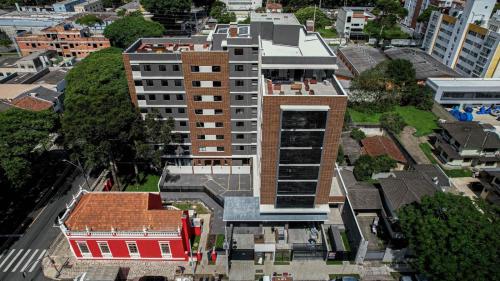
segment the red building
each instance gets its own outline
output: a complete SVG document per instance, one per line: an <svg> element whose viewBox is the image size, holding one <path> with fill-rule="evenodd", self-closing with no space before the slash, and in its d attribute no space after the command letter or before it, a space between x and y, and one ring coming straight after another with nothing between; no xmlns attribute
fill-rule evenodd
<svg viewBox="0 0 500 281"><path fill-rule="evenodd" d="M102 49L107 48L111 46L109 40L102 35L97 35L91 34L87 28L81 29L77 29L68 24L62 24L44 29L39 34L26 33L16 37L16 40L22 55L25 56L37 51L55 50L60 57L69 57L84 58L92 52Z"/></svg>
<svg viewBox="0 0 500 281"><path fill-rule="evenodd" d="M75 256L79 259L136 259L159 260L188 260L190 246L189 239L194 234L187 211L166 209L162 207L161 196L157 193L102 192L88 192L82 189L68 207L66 212L59 220L61 229L65 235Z"/></svg>

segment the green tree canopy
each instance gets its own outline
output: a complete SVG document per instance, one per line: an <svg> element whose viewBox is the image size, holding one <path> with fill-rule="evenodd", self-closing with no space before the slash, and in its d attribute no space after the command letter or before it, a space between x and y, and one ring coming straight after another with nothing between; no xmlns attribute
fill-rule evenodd
<svg viewBox="0 0 500 281"><path fill-rule="evenodd" d="M430 5L418 16L417 21L418 22L428 22L430 18L432 12L438 10L438 9L436 6Z"/></svg>
<svg viewBox="0 0 500 281"><path fill-rule="evenodd" d="M294 13L297 19L301 24L305 25L307 20L313 20L314 18L314 13L316 13L315 18L315 30L317 29L321 29L325 28L325 26L331 25L331 22L329 18L324 14L322 10L318 8L313 6L308 6L310 7L305 7L298 10Z"/></svg>
<svg viewBox="0 0 500 281"><path fill-rule="evenodd" d="M217 20L217 22L223 24L227 24L232 22L236 22L237 19L235 13L233 12L228 11L226 6L224 2L219 1L215 1L212 5L212 6L210 10L210 17L211 17Z"/></svg>
<svg viewBox="0 0 500 281"><path fill-rule="evenodd" d="M370 179L373 173L388 172L392 168L396 168L397 162L391 158L389 156L385 155L374 157L367 155L361 155L356 161L355 166L353 172L356 179L361 181Z"/></svg>
<svg viewBox="0 0 500 281"><path fill-rule="evenodd" d="M426 274L432 280L452 281L457 280L475 280L479 281L494 280L500 280L500 268L498 264L500 256L498 244L500 240L500 222L498 218L498 207L489 206L483 201L472 202L468 197L448 193L438 192L432 197L424 197L419 204L405 206L398 213L401 227L410 247L416 253L412 263L418 271Z"/></svg>
<svg viewBox="0 0 500 281"><path fill-rule="evenodd" d="M140 115L134 110L129 97L122 58L122 51L117 48L109 48L92 53L74 67L66 76L67 84L64 103L65 111L62 120L62 126L65 137L65 142L68 147L85 159L86 165L92 167L105 166L109 163L111 155L117 159L124 157L128 152L132 137L129 131Z"/></svg>
<svg viewBox="0 0 500 281"><path fill-rule="evenodd" d="M192 3L192 0L140 0L141 5L149 12L155 14L164 15L181 12L190 11Z"/></svg>
<svg viewBox="0 0 500 281"><path fill-rule="evenodd" d="M75 22L78 24L91 27L95 26L97 24L103 24L103 20L93 14L87 14L77 19Z"/></svg>
<svg viewBox="0 0 500 281"><path fill-rule="evenodd" d="M383 128L395 134L399 134L404 128L407 125L403 118L399 113L395 112L389 112L382 114L380 117L380 123Z"/></svg>
<svg viewBox="0 0 500 281"><path fill-rule="evenodd" d="M51 110L36 112L28 111L14 108L0 113L0 177L5 177L13 188L17 188L21 187L30 179L32 171L31 172L32 163L38 154L45 149L49 139L49 134L54 131L57 123L57 115Z"/></svg>
<svg viewBox="0 0 500 281"><path fill-rule="evenodd" d="M396 59L394 60L390 60L387 66L386 74L396 85L400 86L404 86L405 84L414 83L416 82L416 73L411 62L407 60L403 59Z"/></svg>
<svg viewBox="0 0 500 281"><path fill-rule="evenodd" d="M409 13L401 4L398 0L377 0L375 8L372 12L377 15L376 19L367 23L364 28L364 32L371 36L381 39L391 39L408 38L408 35L401 30L397 24L398 20L403 18Z"/></svg>
<svg viewBox="0 0 500 281"><path fill-rule="evenodd" d="M163 26L157 22L146 20L141 16L130 15L122 18L118 19L109 25L105 28L104 33L105 37L108 38L113 46L124 49L130 46L134 42L138 39L142 37L161 37L165 30Z"/></svg>
<svg viewBox="0 0 500 281"><path fill-rule="evenodd" d="M360 129L358 128L354 128L351 130L350 137L358 141L360 141L366 137L365 133Z"/></svg>

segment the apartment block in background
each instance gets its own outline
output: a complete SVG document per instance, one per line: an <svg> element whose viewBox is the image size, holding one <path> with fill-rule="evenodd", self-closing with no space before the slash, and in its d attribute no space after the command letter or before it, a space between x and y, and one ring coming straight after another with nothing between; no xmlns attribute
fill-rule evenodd
<svg viewBox="0 0 500 281"><path fill-rule="evenodd" d="M335 55L318 33L307 32L292 14L267 14L251 13L251 24L217 25L214 31L207 36L194 36L190 38L168 38L140 39L125 51L124 58L132 101L143 114L158 110L164 118L173 117L175 121L175 132L181 135L181 142L170 147L173 155L165 156L170 172L217 173L253 173L253 197L225 197L225 221L282 221L293 212L298 214L294 220L311 221L324 221L328 214L334 167L347 99L346 95L334 75L337 68Z"/></svg>
<svg viewBox="0 0 500 281"><path fill-rule="evenodd" d="M463 10L454 9L450 9L448 14L437 11L432 12L422 47L431 55L459 73L465 76L490 78L495 77L500 77L500 70L499 66L500 54L500 32L489 29L487 24L490 19L496 1L490 0L478 0L476 1L467 1ZM491 21L498 22L498 16L494 16ZM491 27L495 27L494 23Z"/></svg>
<svg viewBox="0 0 500 281"><path fill-rule="evenodd" d="M366 7L343 7L338 10L337 19L335 25L336 30L340 35L342 37L354 39L363 39L367 37L363 32L364 27L368 21L372 20L376 17L370 12L372 8Z"/></svg>
<svg viewBox="0 0 500 281"><path fill-rule="evenodd" d="M76 12L81 13L88 12L92 13L99 12L104 12L104 7L101 0L90 0L74 6L75 13Z"/></svg>
<svg viewBox="0 0 500 281"><path fill-rule="evenodd" d="M52 5L55 12L75 12L75 6L77 5L85 2L85 0L62 0L64 1L57 2Z"/></svg>
<svg viewBox="0 0 500 281"><path fill-rule="evenodd" d="M88 29L84 28L83 29L75 28L70 24L60 24L53 27L46 28L37 33L26 33L15 38L22 55L25 56L34 52L50 50L55 50L60 57L75 57L80 59L84 58L89 54L98 50L110 47L110 41L102 35L91 34Z"/></svg>

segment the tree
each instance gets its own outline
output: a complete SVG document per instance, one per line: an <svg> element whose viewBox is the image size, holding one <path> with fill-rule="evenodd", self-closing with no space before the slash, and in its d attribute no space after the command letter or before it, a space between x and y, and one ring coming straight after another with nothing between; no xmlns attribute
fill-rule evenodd
<svg viewBox="0 0 500 281"><path fill-rule="evenodd" d="M174 13L190 11L192 3L191 0L139 0L144 9L151 13L161 15L165 15Z"/></svg>
<svg viewBox="0 0 500 281"><path fill-rule="evenodd" d="M405 84L414 83L416 82L416 73L411 62L407 60L403 59L396 59L394 60L390 60L387 66L386 74L393 80L396 85L400 86L404 86Z"/></svg>
<svg viewBox="0 0 500 281"><path fill-rule="evenodd" d="M0 46L7 47L9 47L12 43L11 39L8 36L5 32L1 31L0 32Z"/></svg>
<svg viewBox="0 0 500 281"><path fill-rule="evenodd" d="M246 20L240 21L237 23L244 24L250 24L251 20L250 17L248 17L246 18L244 19Z"/></svg>
<svg viewBox="0 0 500 281"><path fill-rule="evenodd" d="M365 138L366 138L366 136L364 132L358 128L353 128L350 134L351 138L356 139L354 140L360 141Z"/></svg>
<svg viewBox="0 0 500 281"><path fill-rule="evenodd" d="M95 26L97 24L101 25L103 24L103 20L93 14L87 14L77 19L75 22L78 24L86 26L91 27Z"/></svg>
<svg viewBox="0 0 500 281"><path fill-rule="evenodd" d="M217 20L217 22L223 24L227 24L232 22L236 22L236 16L234 12L230 12L228 11L225 3L220 1L215 1L212 6L210 10L210 17L211 17Z"/></svg>
<svg viewBox="0 0 500 281"><path fill-rule="evenodd" d="M401 91L401 105L405 106L410 105L414 106L419 109L422 110L430 111L434 103L434 97L433 99L434 94L431 88L427 86L421 86L415 83L407 86Z"/></svg>
<svg viewBox="0 0 500 281"><path fill-rule="evenodd" d="M315 30L325 28L325 26L331 25L331 22L329 18L324 14L322 10L318 8L313 6L308 6L310 7L305 7L298 10L294 13L297 19L301 24L305 25L307 20L313 20L315 17ZM313 15L316 14L315 16Z"/></svg>
<svg viewBox="0 0 500 281"><path fill-rule="evenodd" d="M49 135L56 128L57 118L56 114L50 110L38 112L27 111L21 109L13 108L4 112L0 112L0 178L4 175L12 187L16 188L20 188L31 178L32 168L32 164L38 155L45 150L48 143Z"/></svg>
<svg viewBox="0 0 500 281"><path fill-rule="evenodd" d="M372 157L368 155L361 155L356 161L355 166L353 172L356 179L361 181L370 179L373 173L387 172L391 170L389 169L395 168L397 164L395 160L386 155L379 156L375 157Z"/></svg>
<svg viewBox="0 0 500 281"><path fill-rule="evenodd" d="M407 38L408 36L397 26L397 22L408 14L407 10L401 6L400 2L396 0L377 0L375 8L372 12L378 17L376 19L367 23L364 28L364 32L371 36L375 36L375 38L382 39L388 39Z"/></svg>
<svg viewBox="0 0 500 281"><path fill-rule="evenodd" d="M134 42L138 39L144 37L161 37L165 30L163 26L157 22L146 20L141 16L130 15L116 20L105 28L104 33L105 37L109 39L111 43L114 47L122 48L123 49L128 47Z"/></svg>
<svg viewBox="0 0 500 281"><path fill-rule="evenodd" d="M431 15L433 11L439 10L438 9L436 6L430 5L418 16L417 21L418 22L424 23L429 21Z"/></svg>
<svg viewBox="0 0 500 281"><path fill-rule="evenodd" d="M133 125L141 117L133 107L129 97L127 83L122 58L122 50L115 48L108 48L92 53L72 68L66 77L67 84L64 103L65 111L62 120L62 127L66 146L73 152L84 159L85 167L103 167L110 165L116 182L116 160L129 159L132 152L131 147L135 136L131 134Z"/></svg>
<svg viewBox="0 0 500 281"><path fill-rule="evenodd" d="M406 122L404 120L401 115L396 112L386 112L388 113L383 113L380 117L380 123L383 128L395 134L399 134L404 128L406 126Z"/></svg>
<svg viewBox="0 0 500 281"><path fill-rule="evenodd" d="M403 232L408 241L410 249L416 254L412 262L417 271L423 273L432 280L452 281L457 280L500 280L499 253L498 241L500 241L500 223L498 219L499 207L490 206L482 200L474 202L467 197L450 193L437 192L433 197L423 197L420 203L404 206L398 213L399 221Z"/></svg>

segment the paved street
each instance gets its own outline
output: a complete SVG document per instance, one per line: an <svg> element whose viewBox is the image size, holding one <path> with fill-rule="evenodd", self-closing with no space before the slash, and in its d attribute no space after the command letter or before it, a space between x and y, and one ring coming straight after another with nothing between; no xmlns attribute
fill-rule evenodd
<svg viewBox="0 0 500 281"><path fill-rule="evenodd" d="M34 221L21 237L6 250L0 254L0 281L34 280L35 281L48 280L43 275L40 264L40 260L46 253L48 248L60 232L58 228L54 226L54 222L59 213L65 208L65 204L71 200L71 196L78 191L80 185L84 186L85 182L83 176L78 176L71 182L65 181L59 189L39 212L34 215ZM26 275L25 279L23 276L24 271ZM72 188L68 188L70 184Z"/></svg>

